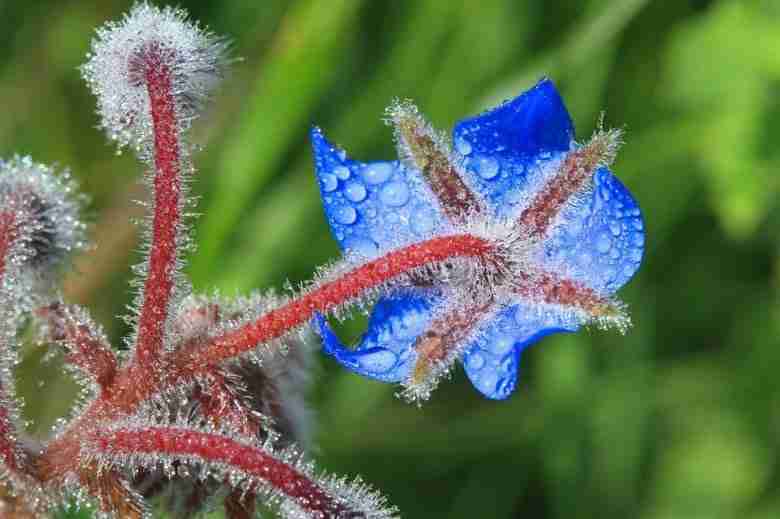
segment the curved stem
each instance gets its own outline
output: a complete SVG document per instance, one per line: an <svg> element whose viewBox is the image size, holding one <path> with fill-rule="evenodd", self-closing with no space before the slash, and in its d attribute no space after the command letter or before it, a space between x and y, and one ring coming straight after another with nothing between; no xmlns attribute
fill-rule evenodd
<svg viewBox="0 0 780 519"><path fill-rule="evenodd" d="M145 53L143 67L150 103L154 134L154 209L152 235L147 277L144 285L143 302L139 319L135 358L142 366L151 367L160 358L163 347L164 331L169 311L169 304L175 285L177 254L177 240L181 224L181 191L182 187L178 122L170 68L164 62L161 49L155 48Z"/></svg>
<svg viewBox="0 0 780 519"><path fill-rule="evenodd" d="M199 350L188 362L190 369L201 369L239 355L261 344L280 337L291 330L308 321L318 312L328 312L359 297L365 292L417 268L459 257L485 257L494 247L484 239L465 234L437 238L399 249L354 269L336 280L325 283L305 295L263 315L258 319L232 332L216 338L206 347Z"/></svg>
<svg viewBox="0 0 780 519"><path fill-rule="evenodd" d="M224 465L249 477L246 490L253 491L260 485L266 485L278 493L292 500L300 507L310 513L312 517L330 518L345 517L349 511L332 497L329 492L303 472L269 452L222 435L194 430L183 427L166 427L162 426L126 430L96 431L91 440L99 456L115 457L122 459L128 456L152 455L160 459L164 457L191 459L211 465Z"/></svg>

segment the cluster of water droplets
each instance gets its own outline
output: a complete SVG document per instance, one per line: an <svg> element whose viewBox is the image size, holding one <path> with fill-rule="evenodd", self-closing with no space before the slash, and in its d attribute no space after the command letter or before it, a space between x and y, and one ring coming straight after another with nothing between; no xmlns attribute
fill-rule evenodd
<svg viewBox="0 0 780 519"><path fill-rule="evenodd" d="M639 207L625 188L605 167L595 171L591 187L579 195L562 210L545 244L543 261L555 271L581 282L602 294L612 294L630 279L639 267L644 252L644 226Z"/></svg>
<svg viewBox="0 0 780 519"><path fill-rule="evenodd" d="M319 133L315 133L315 164L327 216L335 237L343 246L346 251L356 253L366 258L372 258L388 250L426 239L447 226L437 205L431 202L433 197L419 172L398 161L386 162L359 163L348 159L343 151L329 144Z"/></svg>

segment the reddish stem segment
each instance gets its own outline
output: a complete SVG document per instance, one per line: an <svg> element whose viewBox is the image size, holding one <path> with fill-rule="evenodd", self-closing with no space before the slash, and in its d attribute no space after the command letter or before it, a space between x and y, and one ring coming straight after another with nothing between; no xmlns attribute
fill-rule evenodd
<svg viewBox="0 0 780 519"><path fill-rule="evenodd" d="M404 153L408 155L407 159L419 170L441 205L442 209L449 219L462 224L469 215L483 212L482 203L464 181L451 159L451 154L435 136L434 131L411 104L406 103L395 107L391 112L392 122L395 127L397 137Z"/></svg>
<svg viewBox="0 0 780 519"><path fill-rule="evenodd" d="M614 310L612 303L585 285L570 279L562 278L550 272L538 271L528 274L520 280L517 290L518 294L528 296L541 296L546 303L563 305L578 308L585 311L594 316L604 315Z"/></svg>
<svg viewBox="0 0 780 519"><path fill-rule="evenodd" d="M151 246L147 278L145 282L143 302L139 320L136 358L142 366L151 367L160 357L163 345L164 328L169 310L169 302L174 288L177 256L177 235L181 220L181 184L179 130L176 115L176 105L172 85L171 71L163 58L163 50L155 48L143 54L143 71L150 101L154 132L154 162L155 166L154 185L154 210Z"/></svg>
<svg viewBox="0 0 780 519"><path fill-rule="evenodd" d="M97 383L103 391L107 390L117 371L117 360L109 344L86 323L79 322L67 308L59 302L40 309L35 313L48 320L50 338L64 345L67 350L66 360L94 378Z"/></svg>
<svg viewBox="0 0 780 519"><path fill-rule="evenodd" d="M13 471L18 471L18 448L14 439L15 429L9 411L9 406L13 405L6 397L5 381L0 381L0 456L5 467ZM17 217L11 212L0 212L0 288L3 284L7 268L7 264L17 237L16 225ZM5 344L9 332L4 330L0 334L0 348L11 348L10 344ZM7 326L4 322L2 326Z"/></svg>
<svg viewBox="0 0 780 519"><path fill-rule="evenodd" d="M346 517L348 511L315 482L300 471L265 451L221 435L174 427L153 427L135 430L97 431L94 436L95 447L105 455L128 455L148 454L178 457L194 457L214 463L225 464L246 474L256 481L262 481L294 501L314 517L327 518ZM249 484L249 490L254 490L254 485Z"/></svg>
<svg viewBox="0 0 780 519"><path fill-rule="evenodd" d="M235 331L217 338L191 358L188 364L193 369L201 370L206 366L213 365L240 354L262 343L275 339L312 318L316 312L328 312L367 291L416 268L460 257L486 257L494 247L485 240L471 235L454 235L429 240L397 250L357 268L333 281L326 283L309 293L265 314L257 320L242 327Z"/></svg>
<svg viewBox="0 0 780 519"><path fill-rule="evenodd" d="M422 382L430 372L431 368L438 363L447 361L466 337L478 326L495 305L491 301L466 307L458 306L433 321L425 332L416 339L414 348L418 354L411 378L411 382L416 383Z"/></svg>
<svg viewBox="0 0 780 519"><path fill-rule="evenodd" d="M553 220L573 194L581 190L591 178L595 168L604 161L605 155L608 151L603 150L602 142L598 141L584 146L568 154L563 163L555 174L537 195L529 206L524 210L519 219L519 224L527 230L529 236L534 237L544 236Z"/></svg>
<svg viewBox="0 0 780 519"><path fill-rule="evenodd" d="M0 283L2 282L5 275L8 260L17 237L16 226L17 219L13 212L0 212Z"/></svg>

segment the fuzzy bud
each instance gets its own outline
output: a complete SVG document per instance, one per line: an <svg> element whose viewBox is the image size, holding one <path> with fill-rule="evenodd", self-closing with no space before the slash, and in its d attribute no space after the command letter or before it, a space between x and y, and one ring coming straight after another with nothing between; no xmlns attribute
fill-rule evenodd
<svg viewBox="0 0 780 519"><path fill-rule="evenodd" d="M135 5L121 21L108 23L98 30L92 45L88 62L81 67L82 74L97 97L101 125L111 139L117 141L120 146L132 145L142 150L150 146L153 133L149 89L152 75L165 74L170 80L170 86L175 99L177 120L181 130L186 130L197 115L215 85L222 76L228 43L189 21L183 10L166 7L162 9L144 2Z"/></svg>
<svg viewBox="0 0 780 519"><path fill-rule="evenodd" d="M14 216L14 224L11 231L17 246L12 250L10 260L27 272L43 275L55 268L71 250L83 248L85 226L78 217L82 199L76 192L75 185L67 171L57 174L53 168L35 163L28 157L16 157L8 161L0 161L0 210Z"/></svg>

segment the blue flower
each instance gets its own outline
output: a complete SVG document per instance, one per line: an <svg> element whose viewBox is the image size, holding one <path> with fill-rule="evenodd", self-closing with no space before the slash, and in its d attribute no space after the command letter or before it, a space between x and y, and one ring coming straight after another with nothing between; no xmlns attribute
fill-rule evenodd
<svg viewBox="0 0 780 519"><path fill-rule="evenodd" d="M520 354L527 346L554 332L573 332L587 323L627 325L628 320L613 294L632 277L640 265L644 247L643 221L636 201L608 168L620 144L620 132L598 130L586 144L575 143L573 123L553 83L546 78L520 96L492 110L456 124L450 141L431 128L409 102L398 102L388 110L388 120L394 127L401 161L358 163L327 141L318 128L312 130L316 172L329 225L342 250L349 257L371 260L404 246L432 238L478 230L502 238L523 258L510 276L466 274L455 265L441 271L410 276L412 280L381 290L366 332L354 349L345 347L321 316L315 320L327 354L353 372L382 381L402 383L408 399L426 399L444 373L460 359L471 382L488 399L506 399L516 387Z"/></svg>

